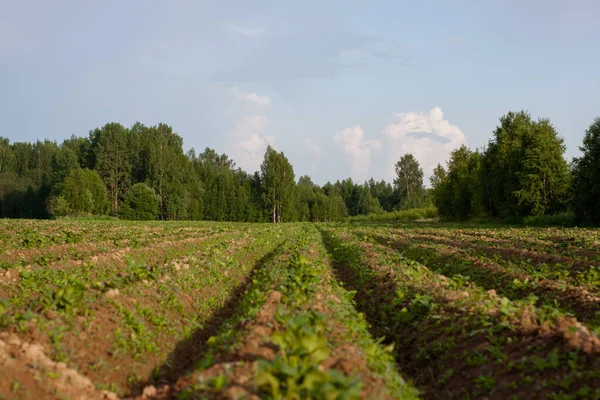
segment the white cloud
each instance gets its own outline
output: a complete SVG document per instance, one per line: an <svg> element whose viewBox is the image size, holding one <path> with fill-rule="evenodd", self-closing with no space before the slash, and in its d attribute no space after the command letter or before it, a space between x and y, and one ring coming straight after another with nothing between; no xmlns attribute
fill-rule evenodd
<svg viewBox="0 0 600 400"><path fill-rule="evenodd" d="M364 143L368 144L366 145L372 147L374 150L381 151L382 147L382 143L379 140L375 139L371 139L373 140L368 140Z"/></svg>
<svg viewBox="0 0 600 400"><path fill-rule="evenodd" d="M232 157L238 166L249 172L253 172L258 170L268 144L274 143L275 138L264 134L269 124L269 120L265 116L259 115L244 116L237 122L236 126L230 133L229 138L233 142L232 149Z"/></svg>
<svg viewBox="0 0 600 400"><path fill-rule="evenodd" d="M230 24L229 27L234 31L245 36L256 36L261 34L265 32L265 29L258 28L258 29L245 28L234 24Z"/></svg>
<svg viewBox="0 0 600 400"><path fill-rule="evenodd" d="M271 99L267 96L261 96L255 93L249 93L235 86L232 90L233 95L239 100L246 101L253 103L258 106L261 107L269 106L271 103Z"/></svg>
<svg viewBox="0 0 600 400"><path fill-rule="evenodd" d="M405 153L411 153L416 157L425 173L425 183L428 184L428 179L436 165L447 160L450 152L461 145L466 143L466 138L463 132L456 126L451 124L445 119L442 111L439 107L435 107L428 113L411 112L395 114L396 121L383 129L383 133L388 139L390 143L389 150L389 178L394 177L394 165Z"/></svg>
<svg viewBox="0 0 600 400"><path fill-rule="evenodd" d="M367 177L371 159L371 150L379 151L381 148L381 142L377 140L365 140L362 128L358 124L356 126L337 132L334 137L335 143L342 146L351 164L351 171L354 178L359 179L363 179Z"/></svg>
<svg viewBox="0 0 600 400"><path fill-rule="evenodd" d="M304 141L306 148L315 156L321 156L322 152L322 150L320 146L312 141L312 139L308 137L306 137Z"/></svg>

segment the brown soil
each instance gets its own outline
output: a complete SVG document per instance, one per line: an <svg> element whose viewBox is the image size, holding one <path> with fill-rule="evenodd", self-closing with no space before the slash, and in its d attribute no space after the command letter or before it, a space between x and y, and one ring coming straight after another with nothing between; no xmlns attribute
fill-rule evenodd
<svg viewBox="0 0 600 400"><path fill-rule="evenodd" d="M214 364L206 370L185 375L195 363L189 363L188 367L170 377L181 376L173 383L156 387L152 385L144 388L141 395L136 399L178 399L177 394L191 387L197 382L202 381L207 382L212 378L225 374L227 378L227 384L225 388L217 393L209 390L199 390L205 398L224 399L237 399L241 397L249 399L258 399L256 388L251 382L256 372L258 359L273 360L277 349L267 339L278 326L274 318L275 313L281 301L281 293L277 291L271 291L267 297L266 301L253 320L243 322L239 324L238 330L246 332L244 339L236 348L218 354ZM208 338L216 334L219 324L215 324L211 330L195 336L193 342L195 348L191 354L196 358L203 353L203 348ZM232 314L234 307L228 313Z"/></svg>
<svg viewBox="0 0 600 400"><path fill-rule="evenodd" d="M217 282L213 285L191 294L180 292L178 296L184 308L183 313L187 315L193 315L196 304L209 302L218 296L227 295L229 299L222 307L209 313L202 323L204 328L196 331L187 339L173 347L182 337L175 335L163 336L155 343L159 350L154 354L145 354L140 358L111 353L114 346L114 330L121 325L114 322L123 319L111 306L97 309L93 324L98 330L87 335L83 342L77 333L64 338L64 347L71 349L77 355L80 368L96 382L113 383L125 393L137 393L146 383L129 383L127 374L122 371L131 371L143 379L157 372L161 379L168 381L190 369L198 358L197 343L204 343L208 338L216 333L217 328L237 306L237 302L251 276L251 272L240 267L232 270L235 274L228 277L240 282L236 287L231 288L225 287L223 281ZM121 294L116 298L126 309L133 310L136 306L153 308L157 306L157 292L154 286L140 288L133 295ZM181 332L185 328L180 314L164 309L161 314L173 324L176 332ZM232 254L251 241L249 237L244 240L230 242L226 254ZM181 273L189 268L185 257L171 263L179 266ZM99 359L104 359L107 365L104 369L95 370L91 368ZM254 253L248 253L245 262L251 264L258 255ZM167 350L172 350L170 354L166 354Z"/></svg>
<svg viewBox="0 0 600 400"><path fill-rule="evenodd" d="M128 247L122 248L118 248L99 254L92 256L88 261L93 262L95 267L99 270L107 267L112 269L121 271L126 268L126 255L136 259L143 259L150 263L164 261L164 253L176 249L184 249L198 244L216 237L226 236L231 233L215 233L209 235L198 237L191 237L181 240L174 240L158 242L150 246L132 249ZM19 282L19 273L14 270L7 270L2 274L0 271L0 297L8 297L11 290L16 290ZM66 269L80 267L86 263L82 260L70 260L62 262L57 262L41 268L60 269ZM31 265L25 268L30 271L34 269ZM93 272L89 276L90 280L94 280Z"/></svg>
<svg viewBox="0 0 600 400"><path fill-rule="evenodd" d="M139 398L154 398L165 399L174 398L175 394L181 390L196 377L201 376L206 373L208 377L220 375L212 367L210 373L204 371L202 375L187 375L195 369L197 363L204 357L207 346L207 340L211 337L216 335L223 322L230 318L237 309L247 288L251 284L254 273L269 263L274 257L278 250L277 248L263 256L255 263L255 267L242 283L236 287L230 295L227 303L222 307L214 312L210 318L203 323L203 327L195 331L186 339L178 343L162 366L158 367L159 375L159 380L150 379L132 392L133 396ZM223 362L230 370L229 361L223 357ZM236 375L242 374L243 368Z"/></svg>
<svg viewBox="0 0 600 400"><path fill-rule="evenodd" d="M419 321L391 326L382 321L393 320L393 315L399 310L390 307L398 289L397 279L408 279L397 274L389 266L378 264L377 260L380 253L387 250L385 246L359 243L366 264L375 274L366 286L361 286L354 271L342 264L335 265L338 277L349 289L357 290L356 298L358 309L364 312L372 326L374 337L386 335L388 342L394 343L397 362L405 376L411 377L423 391L423 397L432 399L469 397L503 399L514 394L526 399L535 393L542 397L555 391L557 386L540 387L539 383L545 380L551 382L559 381L571 370L562 361L558 367L534 372L536 380L529 388L523 384L521 371L505 367L511 362L517 364L525 357L543 358L555 351L566 355L574 349L581 350L578 362L583 370L592 370L600 368L600 344L597 338L575 320L561 319L556 326L539 326L533 315L525 310L519 320L514 321L511 328L501 328L498 324L491 338L478 315L483 311L459 303L470 293L447 290L445 279L403 282L416 292L434 297L437 303L446 304L457 303L457 307L443 307L431 315L424 315ZM490 348L495 343L504 343L501 347L508 359L501 363L495 363L490 360L480 364L471 363L469 359L476 351ZM576 374L570 392L592 383L581 376ZM482 385L486 376L491 376L494 380L493 389L488 393ZM336 245L326 238L331 251ZM496 297L492 291L490 297ZM533 369L530 364L528 371Z"/></svg>
<svg viewBox="0 0 600 400"><path fill-rule="evenodd" d="M10 379L3 377L0 381L0 393L11 393L17 398L44 399L62 399L67 398L78 400L96 399L101 400L117 400L118 398L114 393L97 390L89 379L62 363L57 363L48 358L40 344L24 342L17 335L6 333L0 333L0 370L5 371L10 370Z"/></svg>
<svg viewBox="0 0 600 400"><path fill-rule="evenodd" d="M536 288L524 288L522 293L517 293L517 298L523 298L532 293L541 298L547 299L570 311L582 321L595 321L600 307L600 296L583 287L565 284L549 279L543 279L536 282ZM491 262L485 262L469 254L460 248L434 246L421 243L415 246L426 249L434 249L438 254L443 255L451 262L453 258L460 262L468 261L475 267L488 271L490 275L495 277L494 288L498 291L511 284L516 279L523 281L527 280L534 281L533 277L524 272L508 271L497 263ZM386 238L375 234L375 239L378 243L389 246L394 249L401 251L411 246L413 242L407 240ZM415 261L424 261L418 259Z"/></svg>
<svg viewBox="0 0 600 400"><path fill-rule="evenodd" d="M51 311L46 312L44 324L46 333L40 333L38 329L28 333L19 333L23 340L39 343L45 348L49 357L57 356L57 349L50 343L49 334L55 328L71 326L63 335L60 345L69 359L69 365L74 367L94 383L114 386L124 393L137 390L137 385L129 379L133 376L144 378L151 375L154 369L164 363L162 371L166 370L170 361L175 361L178 368L184 368L186 364L182 358L172 360L165 362L167 353L181 337L174 332L184 332L186 320L182 320L182 315L193 315L197 304L210 302L232 290L233 297L243 289L225 287L225 282L248 279L249 269L241 266L224 271L227 279L218 281L209 287L196 289L191 294L180 292L179 299L184 308L183 314L169 310L163 310L160 314L168 321L173 324L171 333L153 339L158 351L154 353L146 353L142 355L130 355L115 353L115 329L120 328L123 333L128 334L129 330L123 324L123 317L112 304L113 300L121 304L125 309L134 310L138 307L157 308L159 295L157 284L149 282L111 290L103 294L98 300L87 304L91 315L75 317L75 321L69 322L62 314ZM189 273L188 256L169 262L170 273L162 275L159 281L167 282L180 274ZM226 257L248 245L253 240L246 234L241 240L234 238L227 240L228 245L221 256ZM206 315L205 326L217 325L222 311L217 310L217 315ZM206 239L201 237L194 242L189 241L171 244L184 248ZM257 253L246 253L245 265L251 264L258 255ZM194 254L201 259L210 255L211 249ZM223 309L227 310L235 308L235 304L230 302ZM156 263L164 262L164 255L157 255ZM179 349L183 355L189 356L189 349ZM152 332L155 328L150 324L145 325ZM160 246L165 251L173 250ZM11 393L1 389L0 393Z"/></svg>
<svg viewBox="0 0 600 400"><path fill-rule="evenodd" d="M244 333L241 342L235 346L222 349L218 354L213 365L206 370L183 376L174 383L160 386L147 386L137 399L176 399L178 393L190 388L198 382L207 382L221 375L226 375L227 383L225 388L217 392L209 390L196 389L194 393L208 399L260 399L254 381L259 360L274 360L278 349L268 338L275 332L283 328L275 321L275 314L282 300L282 293L272 290L254 319L240 322L236 330ZM327 333L328 341L333 347L330 355L321 365L322 369L337 369L349 376L361 375L363 384L362 398L390 399L384 381L375 377L369 367L363 350L348 341L347 327L335 321L334 312L327 304L340 302L330 292L324 291L317 294L306 306L314 311L332 316L326 319L329 327ZM198 348L194 352L202 354L202 348ZM323 288L328 287L328 282L323 282ZM308 253L314 255L315 251L311 249ZM204 343L208 336L201 337ZM325 280L333 278L328 276Z"/></svg>
<svg viewBox="0 0 600 400"><path fill-rule="evenodd" d="M574 256L578 258L583 258L594 259L600 250L598 246L592 245L588 248L580 247L574 244L576 238L573 236L563 236L562 231L560 236L555 236L549 235L544 238L535 238L526 236L527 231L521 230L496 231L492 230L483 231L474 229L455 229L449 230L439 229L437 230L419 230L418 232L422 233L428 236L440 236L458 239L462 242L476 243L481 242L503 248L514 248L546 252L550 250L557 253L566 253L568 257ZM581 235L586 234L582 230Z"/></svg>
<svg viewBox="0 0 600 400"><path fill-rule="evenodd" d="M420 242L434 242L444 244L450 246L464 249L469 248L479 251L488 256L498 255L506 259L517 259L530 260L527 262L533 265L550 264L560 264L574 267L576 270L585 271L591 265L600 265L599 262L588 260L564 256L559 254L550 254L518 248L512 245L508 247L503 247L487 246L468 242L445 239L438 236L414 235L405 235L406 238Z"/></svg>

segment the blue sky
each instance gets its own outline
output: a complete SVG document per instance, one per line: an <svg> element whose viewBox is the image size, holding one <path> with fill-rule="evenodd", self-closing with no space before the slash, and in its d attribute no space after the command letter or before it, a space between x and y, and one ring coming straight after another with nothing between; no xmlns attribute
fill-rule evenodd
<svg viewBox="0 0 600 400"><path fill-rule="evenodd" d="M534 117L548 117L566 141L568 158L576 156L585 130L600 113L600 25L600 2L592 0L418 1L354 1L350 0L254 1L0 1L0 118L4 124L1 135L14 141L44 139L61 140L72 135L85 136L91 129L116 120L128 126L139 120L149 126L164 121L183 137L186 149L212 147L233 157L240 166L250 171L257 170L268 142L289 156L297 175L310 174L318 184L350 176L360 181L370 177L392 179L394 162L409 151L419 159L427 175L438 162L444 162L452 149L463 143L475 148L488 142L500 116L511 110L527 109Z"/></svg>

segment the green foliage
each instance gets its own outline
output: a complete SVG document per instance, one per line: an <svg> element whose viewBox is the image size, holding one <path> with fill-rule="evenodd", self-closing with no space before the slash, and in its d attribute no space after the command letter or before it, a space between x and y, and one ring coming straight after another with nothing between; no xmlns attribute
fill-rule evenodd
<svg viewBox="0 0 600 400"><path fill-rule="evenodd" d="M85 293L87 289L83 284L76 283L57 288L47 285L44 291L40 295L39 301L44 309L51 309L65 312L67 314L75 314L82 311L82 305Z"/></svg>
<svg viewBox="0 0 600 400"><path fill-rule="evenodd" d="M157 218L159 211L159 202L160 200L155 191L150 187L143 183L138 183L133 185L126 195L124 200L119 209L119 216L124 219L131 220L153 220Z"/></svg>
<svg viewBox="0 0 600 400"><path fill-rule="evenodd" d="M523 218L522 223L527 226L543 227L558 226L568 227L572 227L577 225L577 219L574 215L570 214L558 214L556 215L530 216Z"/></svg>
<svg viewBox="0 0 600 400"><path fill-rule="evenodd" d="M311 220L317 222L323 222L340 221L348 216L348 211L345 203L342 197L336 192L334 192L328 196L323 193L317 193L315 197L315 202L311 210Z"/></svg>
<svg viewBox="0 0 600 400"><path fill-rule="evenodd" d="M326 333L324 315L301 309L315 294L322 272L312 266L309 260L296 252L291 257L287 277L282 288L294 313L280 308L276 315L276 321L286 329L273 334L271 340L279 349L274 361L259 360L256 382L260 393L267 398L274 399L360 399L361 379L345 375L340 371L333 369L324 370L321 365L330 355Z"/></svg>
<svg viewBox="0 0 600 400"><path fill-rule="evenodd" d="M423 188L423 171L413 154L406 154L395 164L396 176L393 184L372 179L360 184L349 178L319 187L307 176L301 177L296 184L292 165L284 154L268 147L259 172L248 173L237 167L228 156L208 148L198 155L194 149L184 153L182 138L166 123L147 127L139 122L127 129L117 122L92 130L87 138L70 137L59 146L54 142L12 143L0 137L0 217L45 218L49 216L88 215L120 214L123 218L177 220L199 220L265 222L311 221L316 222L340 221L348 216L383 215L379 220L409 220L414 214L383 214L396 210L408 210L435 205L441 218L463 220L485 216L496 218L519 218L564 213L570 196L570 171L563 157L564 143L548 120L533 121L528 113L521 111L503 116L486 151L475 151L463 146L453 151L446 166L438 165L430 178L432 190ZM596 120L589 129L582 149L584 156L574 160L572 207L578 219L598 223L597 189L597 139L600 123ZM158 197L158 212L139 215L131 205L121 206L132 186L141 182L154 190ZM68 203L67 209L60 197Z"/></svg>
<svg viewBox="0 0 600 400"><path fill-rule="evenodd" d="M377 214L362 215L348 218L348 221L355 222L369 221L392 222L407 222L416 221L422 219L430 219L438 217L438 210L434 207L427 207L427 208L403 210L388 212Z"/></svg>
<svg viewBox="0 0 600 400"><path fill-rule="evenodd" d="M395 165L396 177L393 181L397 192L398 202L397 208L403 210L423 207L425 203L426 192L423 186L423 171L415 157L411 154L405 154Z"/></svg>
<svg viewBox="0 0 600 400"><path fill-rule="evenodd" d="M569 194L570 177L569 168L563 156L565 148L563 139L559 137L555 129L547 119L533 120L529 114L524 111L516 113L511 112L500 118L500 125L496 129L482 160L480 179L482 183L483 203L489 216L500 217L539 215L557 213L565 210Z"/></svg>
<svg viewBox="0 0 600 400"><path fill-rule="evenodd" d="M51 216L56 217L63 217L68 215L72 212L68 201L64 197L59 195L55 197L50 198L48 204L48 211Z"/></svg>
<svg viewBox="0 0 600 400"><path fill-rule="evenodd" d="M294 213L293 209L295 190L295 180L293 168L289 161L282 152L280 153L276 151L269 145L260 168L261 173L263 196L266 210L271 216L271 222L293 221L295 219L288 216Z"/></svg>
<svg viewBox="0 0 600 400"><path fill-rule="evenodd" d="M10 305L10 303L9 299L4 298L0 298L0 327L4 327L5 323L6 325L7 315L5 317L5 315L9 309Z"/></svg>
<svg viewBox="0 0 600 400"><path fill-rule="evenodd" d="M144 264L140 262L137 262L131 259L127 259L127 280L131 283L145 280L147 281L156 279L158 275L158 272L156 268L149 268Z"/></svg>
<svg viewBox="0 0 600 400"><path fill-rule="evenodd" d="M451 152L450 158L447 164L447 170L438 164L431 179L433 201L439 211L440 217L448 219L454 219L465 220L479 216L482 212L479 179L479 172L481 160L481 153L472 151L464 145L459 148Z"/></svg>
<svg viewBox="0 0 600 400"><path fill-rule="evenodd" d="M75 215L84 214L105 215L108 211L108 202L107 191L102 180L96 171L85 169L76 168L69 173L61 186L60 196L68 202L70 211L69 214Z"/></svg>
<svg viewBox="0 0 600 400"><path fill-rule="evenodd" d="M90 163L100 176L107 188L111 212L112 216L116 214L118 209L119 203L129 187L131 179L132 163L132 153L129 149L129 141L130 131L118 123L109 123L101 128L90 132L91 149L90 154L91 159Z"/></svg>
<svg viewBox="0 0 600 400"><path fill-rule="evenodd" d="M582 156L573 160L573 200L572 198L573 209L577 217L581 220L596 224L600 223L600 189L600 118L596 118L595 120L586 131L580 151L584 154Z"/></svg>
<svg viewBox="0 0 600 400"><path fill-rule="evenodd" d="M329 400L360 399L361 379L346 376L338 370L331 369L323 370L319 365L331 354L324 335L325 327L322 317L310 311L291 316L279 317L277 321L287 328L282 332L273 333L272 342L279 346L279 352L273 361L260 360L256 380L261 394L271 399L325 399Z"/></svg>

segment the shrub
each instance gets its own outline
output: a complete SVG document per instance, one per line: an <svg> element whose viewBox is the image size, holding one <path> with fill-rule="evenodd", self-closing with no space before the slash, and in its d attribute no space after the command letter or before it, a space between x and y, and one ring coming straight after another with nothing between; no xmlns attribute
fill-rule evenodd
<svg viewBox="0 0 600 400"><path fill-rule="evenodd" d="M426 208L419 208L374 214L356 216L348 218L348 221L354 222L369 221L405 222L415 221L421 219L429 219L438 217L438 210L434 207L428 207Z"/></svg>
<svg viewBox="0 0 600 400"><path fill-rule="evenodd" d="M122 219L133 220L156 220L159 210L159 198L155 192L155 190L143 183L137 183L131 187L125 196L124 200L119 209L119 215Z"/></svg>
<svg viewBox="0 0 600 400"><path fill-rule="evenodd" d="M70 209L68 214L72 215L92 214L99 215L107 214L108 204L107 190L101 178L96 171L78 168L71 171L60 186L60 195L68 204Z"/></svg>
<svg viewBox="0 0 600 400"><path fill-rule="evenodd" d="M69 215L71 211L68 201L62 196L56 196L49 199L48 205L48 211L52 217L61 217Z"/></svg>

